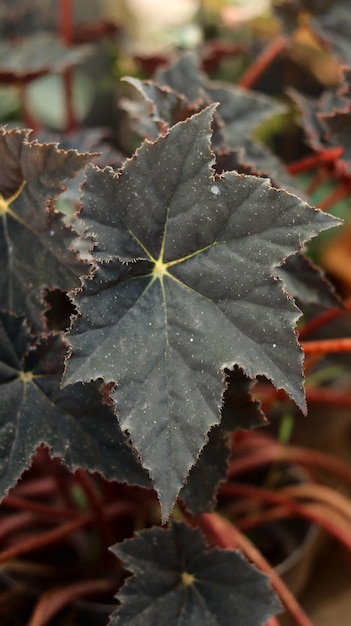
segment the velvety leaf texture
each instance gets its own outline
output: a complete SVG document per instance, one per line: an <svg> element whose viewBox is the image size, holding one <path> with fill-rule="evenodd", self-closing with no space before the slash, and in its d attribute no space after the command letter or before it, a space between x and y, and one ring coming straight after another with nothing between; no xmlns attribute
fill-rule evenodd
<svg viewBox="0 0 351 626"><path fill-rule="evenodd" d="M218 421L224 369L239 365L250 378L262 373L278 388L284 388L301 408L305 409L302 373L302 352L297 343L293 328L299 313L274 275L274 269L311 237L338 222L289 194L273 189L267 180L229 172L217 180L211 175L210 130L213 106L199 114L173 127L168 134L152 144L145 142L134 158L128 161L117 177L112 170L89 167L83 198L83 218L88 234L96 237L95 259L99 262L93 279L85 281L83 291L74 298L80 314L69 337L71 356L67 364L66 383L102 378L118 383L115 394L121 428L128 431L145 467L149 469L163 507L163 514L167 516L189 470L206 440L206 432Z"/></svg>
<svg viewBox="0 0 351 626"><path fill-rule="evenodd" d="M26 315L34 326L38 326L42 307L42 288L72 289L79 286L79 275L90 273L87 268L69 248L73 241L75 234L65 224L60 213L56 212L50 205L52 199L58 196L64 190L63 181L73 176L93 159L94 155L80 154L75 151L60 151L55 144L40 144L28 141L28 131L7 131L1 128L0 133L0 309L5 309L20 315Z"/></svg>
<svg viewBox="0 0 351 626"><path fill-rule="evenodd" d="M14 485L24 470L29 466L32 456L40 444L48 444L52 455L58 456L73 470L80 466L91 471L98 471L108 478L151 487L147 474L142 468L119 427L112 407L104 403L100 389L102 381L84 385L80 383L62 390L60 385L66 348L59 335L50 335L35 345L22 319L2 312L0 319L0 433L1 440L0 459L0 497L4 496L10 487Z"/></svg>
<svg viewBox="0 0 351 626"><path fill-rule="evenodd" d="M269 618L281 610L280 604L269 584L269 579L246 561L238 551L225 550L217 548L208 549L201 532L182 523L173 523L169 529L154 528L142 531L133 539L127 540L111 549L135 576L128 579L117 596L122 606L111 616L111 626L199 626L227 626L231 624L238 626L264 626Z"/></svg>

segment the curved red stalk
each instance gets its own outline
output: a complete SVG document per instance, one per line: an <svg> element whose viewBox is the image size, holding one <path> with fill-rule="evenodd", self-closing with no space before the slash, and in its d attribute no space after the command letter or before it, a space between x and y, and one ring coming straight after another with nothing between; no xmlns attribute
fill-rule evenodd
<svg viewBox="0 0 351 626"><path fill-rule="evenodd" d="M59 29L60 37L63 44L70 45L73 41L74 37L73 16L73 0L59 0L59 13L60 11L59 20L60 18Z"/></svg>
<svg viewBox="0 0 351 626"><path fill-rule="evenodd" d="M318 208L324 211L328 211L335 204L349 195L349 190L343 186L340 185L321 201L318 204Z"/></svg>
<svg viewBox="0 0 351 626"><path fill-rule="evenodd" d="M89 525L95 521L94 514L90 512L81 514L75 519L65 523L58 527L43 533L39 536L31 537L16 544L0 552L0 563L1 563L32 551L37 550L60 541L70 535L77 530ZM130 513L135 514L135 506L129 502L115 502L106 507L105 515L109 518L119 517L119 516Z"/></svg>
<svg viewBox="0 0 351 626"><path fill-rule="evenodd" d="M288 165L287 164L287 169L290 174L296 174L307 171L314 168L319 165L323 164L332 163L339 159L343 152L343 147L337 147L324 150L315 154L310 155Z"/></svg>
<svg viewBox="0 0 351 626"><path fill-rule="evenodd" d="M256 450L250 455L246 455L241 458L235 458L230 461L228 471L228 476L233 477L265 465L277 462L291 462L310 467L316 467L332 474L351 486L351 468L337 459L321 452L293 446L284 446L278 443L264 444L261 451L257 452Z"/></svg>
<svg viewBox="0 0 351 626"><path fill-rule="evenodd" d="M37 524L37 519L30 513L25 512L14 515L8 516L0 520L0 541L4 541L10 535L18 531L23 529L27 529L30 524L34 522Z"/></svg>
<svg viewBox="0 0 351 626"><path fill-rule="evenodd" d="M16 495L31 497L39 497L48 495L52 493L56 490L56 483L52 477L44 477L30 480L16 485L15 490Z"/></svg>
<svg viewBox="0 0 351 626"><path fill-rule="evenodd" d="M327 354L332 353L347 352L351 351L351 340L350 336L345 338L340 338L320 340L310 341L301 343L305 354Z"/></svg>
<svg viewBox="0 0 351 626"><path fill-rule="evenodd" d="M307 389L306 394L307 401L310 403L312 402L336 407L351 408L351 394L347 392L340 391L336 389L320 388L310 388L312 389Z"/></svg>
<svg viewBox="0 0 351 626"><path fill-rule="evenodd" d="M281 494L278 490L275 492L261 488L254 487L250 485L236 484L228 484L222 486L221 491L223 495L235 497L244 495L260 501L266 504L278 504L286 506L290 513L303 517L317 524L337 539L351 552L351 525L344 520L340 515L330 508L324 507L317 507L299 503L292 499Z"/></svg>
<svg viewBox="0 0 351 626"><path fill-rule="evenodd" d="M217 513L205 513L195 517L195 522L205 533L211 543L223 548L227 548L235 550L240 549L248 559L254 563L258 568L269 576L273 587L279 596L281 600L294 619L295 623L299 626L313 626L310 620L274 569L269 564L257 548L236 528L227 520L223 518Z"/></svg>
<svg viewBox="0 0 351 626"><path fill-rule="evenodd" d="M91 509L94 514L96 523L96 527L99 531L103 547L107 550L114 542L114 536L105 515L105 509L101 505L101 501L97 494L93 484L89 476L83 469L80 468L76 470L75 475L83 490L89 502Z"/></svg>
<svg viewBox="0 0 351 626"><path fill-rule="evenodd" d="M9 495L4 498L2 505L8 507L27 511L45 519L55 520L62 518L66 518L70 519L76 517L79 512L75 509L71 509L53 506L47 504L43 504L26 499L21 498L14 495Z"/></svg>
<svg viewBox="0 0 351 626"><path fill-rule="evenodd" d="M299 334L300 341L310 334L327 324L331 321L345 314L346 310L350 310L351 306L351 298L349 298L343 303L345 308L337 308L337 307L329 309L318 316L314 318L309 321L300 329Z"/></svg>
<svg viewBox="0 0 351 626"><path fill-rule="evenodd" d="M280 35L275 38L265 47L261 53L253 62L248 69L243 75L239 81L238 85L248 89L254 87L253 86L259 78L276 57L277 57L287 48L288 40L285 35Z"/></svg>
<svg viewBox="0 0 351 626"><path fill-rule="evenodd" d="M36 606L33 613L28 626L44 626L63 608L67 605L85 596L90 596L95 594L113 592L116 588L116 583L108 579L93 580L83 581L66 587L51 589L42 596Z"/></svg>

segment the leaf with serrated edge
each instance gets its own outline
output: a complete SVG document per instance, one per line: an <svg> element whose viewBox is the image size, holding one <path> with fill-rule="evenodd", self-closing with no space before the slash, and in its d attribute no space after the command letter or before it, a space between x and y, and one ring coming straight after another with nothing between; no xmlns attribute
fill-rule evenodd
<svg viewBox="0 0 351 626"><path fill-rule="evenodd" d="M164 517L168 515L186 475L206 441L206 433L218 420L218 410L222 389L222 370L238 364L250 378L264 374L278 388L283 388L301 408L305 410L301 351L293 329L299 313L274 276L274 269L313 235L339 222L287 193L271 188L268 181L231 172L219 179L211 177L210 127L213 106L170 129L169 134L153 143L145 142L134 158L128 161L117 177L111 170L88 169L82 216L88 234L97 236L96 259L112 259L100 264L93 279L85 281L83 291L74 298L81 315L75 323L69 337L71 356L67 363L66 384L100 377L117 383L116 397L121 428L128 431L145 467L149 469L160 498ZM132 263L121 263L133 258L140 259Z"/></svg>
<svg viewBox="0 0 351 626"><path fill-rule="evenodd" d="M192 625L213 626L227 626L231 624L238 626L264 626L271 617L282 610L279 601L270 585L268 577L247 562L240 552L216 548L208 549L201 532L182 523L173 522L169 529L155 528L142 531L135 537L113 547L112 550L135 576L128 578L118 595L121 605L111 617L111 626L186 626Z"/></svg>
<svg viewBox="0 0 351 626"><path fill-rule="evenodd" d="M64 222L62 215L50 208L50 201L64 191L63 181L74 176L93 159L95 155L59 150L56 144L40 144L28 141L29 130L0 130L0 309L8 310L19 315L25 315L35 327L40 327L41 315L45 309L42 300L42 288L69 290L79 286L79 276L89 273L89 268L80 261L76 253L70 250L75 234Z"/></svg>
<svg viewBox="0 0 351 626"><path fill-rule="evenodd" d="M73 470L80 466L91 471L98 471L109 478L143 486L151 487L148 477L129 446L125 435L121 432L112 407L104 403L100 391L101 381L84 385L79 383L62 390L60 385L66 348L60 336L53 334L43 338L38 345L34 344L22 319L0 312L0 435L1 439L0 460L0 499L13 486L30 463L33 455L40 444L47 444L53 456L58 456Z"/></svg>

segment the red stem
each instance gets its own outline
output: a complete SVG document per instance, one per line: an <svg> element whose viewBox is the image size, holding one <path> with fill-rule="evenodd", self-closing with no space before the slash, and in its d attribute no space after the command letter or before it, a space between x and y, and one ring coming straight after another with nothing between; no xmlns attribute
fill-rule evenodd
<svg viewBox="0 0 351 626"><path fill-rule="evenodd" d="M345 308L332 308L324 312L323 313L307 322L301 329L299 333L299 339L302 340L306 338L310 334L311 334L331 321L345 314L346 310L350 310L351 306L351 297L343 303Z"/></svg>
<svg viewBox="0 0 351 626"><path fill-rule="evenodd" d="M311 195L329 178L329 174L327 173L326 168L322 168L324 169L319 169L310 181L305 191L306 194Z"/></svg>
<svg viewBox="0 0 351 626"><path fill-rule="evenodd" d="M266 560L257 548L236 528L228 521L216 513L204 513L195 518L196 522L205 533L211 543L223 548L228 548L233 550L240 549L250 561L252 561L258 568L269 576L273 587L278 594L283 603L294 619L295 623L299 626L313 626L309 619L279 576Z"/></svg>
<svg viewBox="0 0 351 626"><path fill-rule="evenodd" d="M323 164L332 163L339 159L343 152L343 148L339 147L335 147L337 148L326 149L322 151L315 154L310 155L288 165L287 164L287 169L290 174L296 174L307 171L314 168L319 165Z"/></svg>
<svg viewBox="0 0 351 626"><path fill-rule="evenodd" d="M21 510L25 510L43 518L56 521L57 519L64 518L70 519L76 517L78 513L77 510L58 507L31 501L32 500L24 499L14 495L9 495L4 498L2 505Z"/></svg>
<svg viewBox="0 0 351 626"><path fill-rule="evenodd" d="M307 402L311 403L327 405L337 407L347 408L351 408L351 394L346 392L340 391L336 389L324 388L313 388L307 389L306 394Z"/></svg>
<svg viewBox="0 0 351 626"><path fill-rule="evenodd" d="M75 475L83 490L89 502L91 509L94 514L96 523L96 527L99 531L104 549L107 550L114 542L114 536L105 516L105 510L101 505L101 501L96 492L95 487L90 478L83 469L80 468L76 470Z"/></svg>
<svg viewBox="0 0 351 626"><path fill-rule="evenodd" d="M54 529L41 534L40 536L31 537L19 542L15 545L8 548L0 552L0 564L6 561L32 551L37 550L60 541L70 535L75 531L91 524L94 522L94 514L90 512L81 515L75 519L64 524ZM106 507L106 517L111 518L118 517L124 514L130 513L135 514L135 508L132 503L126 502L116 502Z"/></svg>
<svg viewBox="0 0 351 626"><path fill-rule="evenodd" d="M266 624L265 626L280 626L278 619L276 617L272 617Z"/></svg>
<svg viewBox="0 0 351 626"><path fill-rule="evenodd" d="M343 186L340 186L334 190L322 201L317 204L319 208L324 211L328 211L334 205L339 201L343 199L349 195L349 191Z"/></svg>
<svg viewBox="0 0 351 626"><path fill-rule="evenodd" d="M273 40L265 47L261 53L255 60L241 78L239 82L240 86L248 89L253 87L257 80L264 72L274 59L286 49L288 41L287 37L284 35L280 35Z"/></svg>
<svg viewBox="0 0 351 626"><path fill-rule="evenodd" d="M332 474L337 477L351 487L351 468L337 459L321 452L298 447L288 446L283 446L279 444L273 444L269 445L265 444L260 452L255 451L248 455L231 460L228 469L228 476L231 478L263 466L278 462L289 463L295 463L309 467L316 467Z"/></svg>
<svg viewBox="0 0 351 626"><path fill-rule="evenodd" d="M323 354L348 352L351 351L351 338L347 337L345 338L340 338L303 342L302 345L305 354L318 354L323 355Z"/></svg>
<svg viewBox="0 0 351 626"><path fill-rule="evenodd" d="M36 606L29 623L28 626L45 626L61 610L67 605L79 599L83 596L90 596L95 594L113 592L116 588L116 582L106 579L98 579L79 582L66 587L55 589L51 589L42 596Z"/></svg>
<svg viewBox="0 0 351 626"><path fill-rule="evenodd" d="M66 121L66 126L65 130L69 133L77 130L78 126L73 103L73 71L71 67L66 67L63 71L62 76L65 99ZM74 41L73 5L73 0L60 0L60 21L59 28L61 41L69 47Z"/></svg>
<svg viewBox="0 0 351 626"><path fill-rule="evenodd" d="M343 518L338 514L339 523L335 523L329 516L330 510L324 506L325 516L309 505L301 504L295 500L272 491L254 486L234 483L225 483L220 491L228 497L248 496L254 500L257 500L266 504L279 504L287 507L291 514L308 519L326 530L331 535L338 539L351 553L351 538L349 524L347 532L342 526ZM333 509L334 517L335 519L335 514Z"/></svg>
<svg viewBox="0 0 351 626"><path fill-rule="evenodd" d="M63 44L70 45L73 41L74 37L73 14L73 0L59 0L60 21L59 26L59 31L61 40Z"/></svg>
<svg viewBox="0 0 351 626"><path fill-rule="evenodd" d="M37 521L35 517L30 513L25 512L14 515L8 516L0 520L0 541L2 542L9 537L8 536L13 534L20 530L24 529L28 529L28 525L29 527L34 521L37 527Z"/></svg>
<svg viewBox="0 0 351 626"><path fill-rule="evenodd" d="M54 492L57 486L56 483L52 477L44 477L35 479L25 482L19 484L15 486L16 495L31 497L39 497L48 495Z"/></svg>

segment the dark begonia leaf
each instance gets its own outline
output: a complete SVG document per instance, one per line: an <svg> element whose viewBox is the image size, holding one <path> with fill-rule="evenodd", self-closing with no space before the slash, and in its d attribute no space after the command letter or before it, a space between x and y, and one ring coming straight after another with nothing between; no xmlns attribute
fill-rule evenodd
<svg viewBox="0 0 351 626"><path fill-rule="evenodd" d="M226 478L227 465L230 452L227 442L228 433L239 429L250 429L263 425L265 419L258 402L252 399L250 391L253 383L240 368L234 366L233 370L226 370L225 375L226 389L223 396L222 418L220 423L212 428L208 436L208 441L202 450L196 464L191 468L185 484L180 492L179 496L192 514L196 515L212 509L216 502L215 496L218 487Z"/></svg>
<svg viewBox="0 0 351 626"><path fill-rule="evenodd" d="M343 82L336 91L329 90L325 92L319 100L313 100L304 96L290 89L290 94L301 110L303 126L306 132L307 140L310 146L315 150L321 151L327 148L340 148L340 154L337 160L344 165L345 172L350 173L351 169L351 102L349 92L348 75L346 71L343 72Z"/></svg>
<svg viewBox="0 0 351 626"><path fill-rule="evenodd" d="M34 326L40 326L40 316L43 309L41 291L44 287L68 290L79 286L79 276L88 273L88 269L69 248L76 234L63 222L62 215L50 206L51 200L60 194L64 188L63 181L74 176L93 159L95 155L59 150L55 144L40 144L28 141L29 131L7 130L3 129L0 132L0 309L5 309L17 314L26 316Z"/></svg>
<svg viewBox="0 0 351 626"><path fill-rule="evenodd" d="M343 163L348 174L351 174L351 102L349 102L348 110L338 111L326 114L321 114L320 118L326 129L325 133L326 139L330 144L340 147L343 149L340 159Z"/></svg>
<svg viewBox="0 0 351 626"><path fill-rule="evenodd" d="M147 105L147 109L144 114L140 111L139 120L139 124L135 126L139 133L143 138L156 139L159 134L176 123L185 119L195 112L185 97L168 87L162 87L151 81L142 81L138 79L127 76L124 80L133 86L145 99ZM124 108L131 113L134 111L128 105L129 101L124 102ZM148 128L148 133L144 134L142 130Z"/></svg>
<svg viewBox="0 0 351 626"><path fill-rule="evenodd" d="M328 90L324 92L320 99L314 99L304 96L293 89L289 89L289 95L296 103L302 114L302 123L305 131L308 144L315 150L322 150L329 146L331 142L327 139L327 128L323 121L323 115L328 114L332 111L342 111L346 109L348 105L347 99L337 91Z"/></svg>
<svg viewBox="0 0 351 626"><path fill-rule="evenodd" d="M93 253L100 264L92 280L86 280L83 289L74 299L80 314L69 336L71 356L67 363L66 383L102 378L118 383L115 395L122 429L128 431L145 467L149 469L160 498L164 516L168 515L185 477L206 441L206 433L218 420L218 410L222 389L222 370L238 364L250 378L264 374L278 388L283 388L300 407L305 410L302 371L302 351L297 342L293 327L300 314L274 275L274 269L288 256L296 252L306 239L339 222L291 195L271 187L268 180L229 172L218 180L211 175L210 130L213 106L202 112L173 127L168 134L153 143L145 142L133 159L128 160L118 176L111 169L88 168L83 197L82 218L89 236L95 236L97 244Z"/></svg>
<svg viewBox="0 0 351 626"><path fill-rule="evenodd" d="M285 111L285 107L270 97L260 94L235 86L228 86L218 83L211 83L206 87L206 92L212 102L219 102L218 114L224 123L223 133L226 141L229 146L241 146L244 141L249 138L255 128L265 120L275 115Z"/></svg>
<svg viewBox="0 0 351 626"><path fill-rule="evenodd" d="M288 293L292 295L299 303L308 304L319 304L329 307L338 307L343 305L337 295L333 286L327 279L323 271L312 263L309 258L301 253L299 253L288 258L284 265L277 269L276 273L284 283Z"/></svg>
<svg viewBox="0 0 351 626"><path fill-rule="evenodd" d="M204 86L207 80L206 75L200 71L199 59L193 52L189 52L179 57L174 63L167 67L163 67L155 74L155 82L162 86L167 86L176 92L185 96L189 102L195 102L204 98Z"/></svg>
<svg viewBox="0 0 351 626"><path fill-rule="evenodd" d="M40 341L38 345L34 343L23 320L5 313L0 313L0 434L1 438L0 461L0 497L4 496L30 464L33 455L40 444L49 445L52 456L58 456L73 470L80 466L91 471L98 471L108 478L151 487L149 479L119 428L112 406L104 403L99 381L85 385L78 383L67 389L61 389L60 385L66 348L60 335L50 335Z"/></svg>
<svg viewBox="0 0 351 626"><path fill-rule="evenodd" d="M0 42L0 78L4 80L23 80L39 76L49 71L54 72L60 71L66 67L74 65L82 61L86 56L92 52L92 47L87 45L78 47L66 46L56 37L47 33L37 33L27 38L20 38L15 44L13 40Z"/></svg>
<svg viewBox="0 0 351 626"><path fill-rule="evenodd" d="M226 433L220 423L211 429L208 435L208 440L201 452L194 466L191 468L185 484L182 488L179 494L179 498L183 501L188 511L194 515L196 515L213 509L216 503L216 493L220 483L226 479L226 475L230 451L228 446Z"/></svg>
<svg viewBox="0 0 351 626"><path fill-rule="evenodd" d="M285 107L272 98L236 86L213 82L209 81L199 68L199 63L195 54L189 53L180 58L173 66L163 69L157 74L156 79L161 85L167 86L179 93L185 95L190 102L203 102L207 104L211 102L219 103L217 111L220 119L224 125L223 131L224 139L229 146L241 146L243 141L249 137L257 126L266 119L284 111Z"/></svg>
<svg viewBox="0 0 351 626"><path fill-rule="evenodd" d="M201 532L182 523L173 522L169 529L154 528L141 531L137 536L113 547L112 551L122 560L126 568L135 575L127 579L117 597L122 604L111 617L111 626L177 626L201 625L206 626L227 626L231 624L238 626L264 626L273 615L281 611L281 605L269 582L269 578L247 562L240 552L215 548L209 549Z"/></svg>

